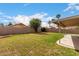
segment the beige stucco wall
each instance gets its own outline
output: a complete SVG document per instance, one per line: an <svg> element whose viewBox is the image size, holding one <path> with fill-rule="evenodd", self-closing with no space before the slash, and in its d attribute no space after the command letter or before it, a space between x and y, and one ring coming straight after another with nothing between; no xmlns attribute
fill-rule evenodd
<svg viewBox="0 0 79 59"><path fill-rule="evenodd" d="M79 34L79 28L69 28L67 29L61 29L61 33L65 33L72 34ZM58 32L58 29L54 28L50 28L46 31L53 32Z"/></svg>

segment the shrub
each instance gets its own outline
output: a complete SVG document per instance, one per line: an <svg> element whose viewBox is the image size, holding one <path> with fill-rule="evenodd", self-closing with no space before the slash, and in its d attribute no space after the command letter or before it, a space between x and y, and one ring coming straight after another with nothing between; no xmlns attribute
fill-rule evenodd
<svg viewBox="0 0 79 59"><path fill-rule="evenodd" d="M41 30L42 32L46 32L46 28L44 27L42 27Z"/></svg>

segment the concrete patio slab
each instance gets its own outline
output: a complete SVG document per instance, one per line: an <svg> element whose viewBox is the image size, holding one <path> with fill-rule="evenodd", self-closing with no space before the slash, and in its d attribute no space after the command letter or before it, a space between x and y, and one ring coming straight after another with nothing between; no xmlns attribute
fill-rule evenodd
<svg viewBox="0 0 79 59"><path fill-rule="evenodd" d="M77 34L67 34L63 36L65 37L57 41L57 44L65 47L74 49L79 50L79 35Z"/></svg>

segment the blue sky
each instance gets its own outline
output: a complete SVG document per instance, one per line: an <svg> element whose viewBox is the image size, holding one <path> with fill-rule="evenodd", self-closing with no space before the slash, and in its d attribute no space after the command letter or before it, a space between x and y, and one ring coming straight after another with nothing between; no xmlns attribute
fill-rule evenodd
<svg viewBox="0 0 79 59"><path fill-rule="evenodd" d="M43 12L48 13L49 17L50 16L58 14L60 14L64 17L67 16L69 16L73 15L78 14L76 10L76 13L71 14L70 11L64 12L63 12L65 8L69 7L68 6L68 3L23 3L25 4L21 3L12 3L14 4L10 3L6 3L2 4L4 3L0 4L0 11L2 11L6 14L12 16L14 16L20 14L27 15L31 15L37 13Z"/></svg>
<svg viewBox="0 0 79 59"><path fill-rule="evenodd" d="M31 17L36 17L34 16L41 18L43 22L44 21L48 21L53 18L56 18L54 17L58 14L61 14L61 18L63 18L71 16L78 15L79 13L79 4L77 3L78 4L74 3L75 4L69 3L71 4L67 3L5 3L3 4L4 3L0 4L0 22L5 23L12 22L14 19L16 22L20 21L19 19L18 21L16 20L20 18L21 20L22 23L24 20L22 21L23 18L26 20L25 18L29 19L29 17L33 16ZM28 20L27 21L28 23Z"/></svg>

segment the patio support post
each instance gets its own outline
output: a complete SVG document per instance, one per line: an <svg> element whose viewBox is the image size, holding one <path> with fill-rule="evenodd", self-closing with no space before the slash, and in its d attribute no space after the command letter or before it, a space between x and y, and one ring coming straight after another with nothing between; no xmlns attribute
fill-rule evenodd
<svg viewBox="0 0 79 59"><path fill-rule="evenodd" d="M59 34L61 31L60 22L58 17L58 30ZM59 39L59 44L61 42Z"/></svg>
<svg viewBox="0 0 79 59"><path fill-rule="evenodd" d="M61 32L60 21L58 19L58 32L60 33Z"/></svg>

